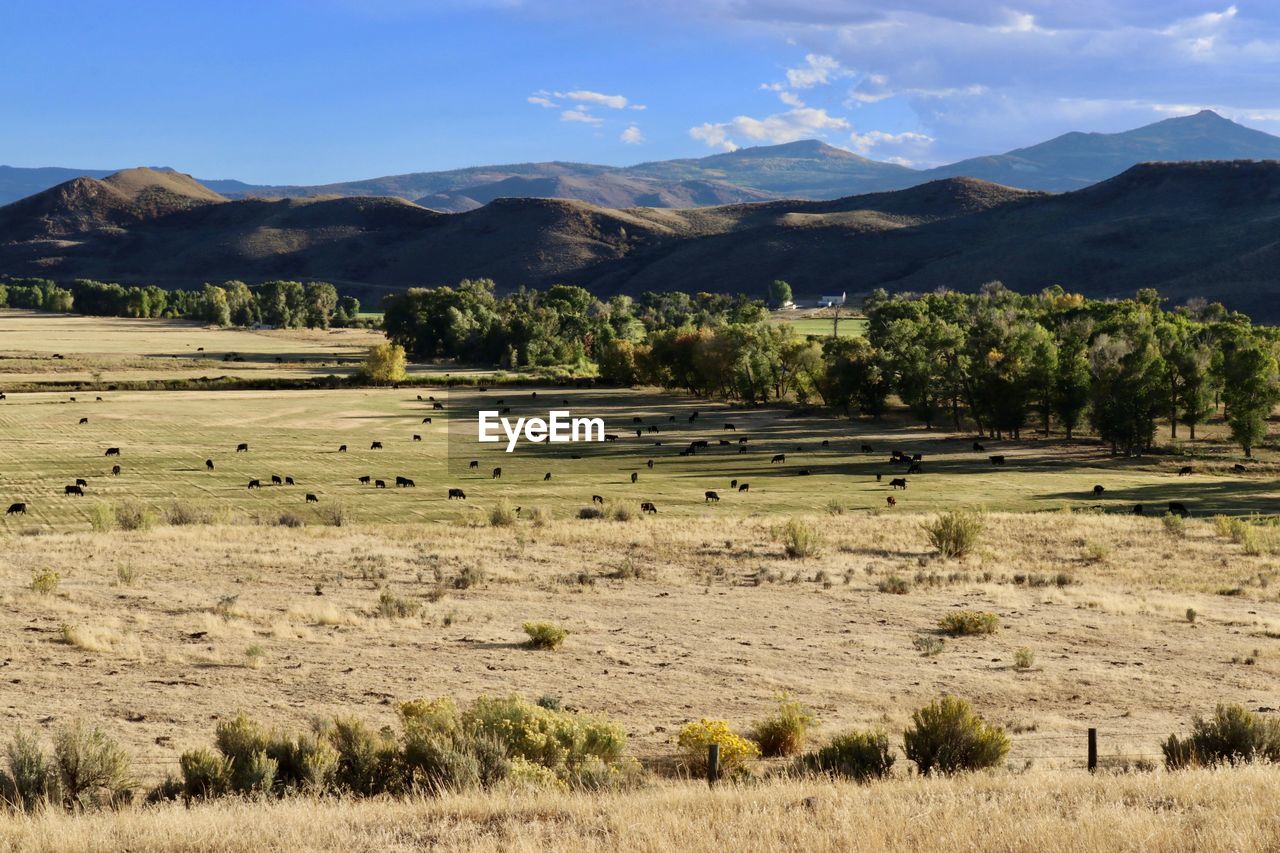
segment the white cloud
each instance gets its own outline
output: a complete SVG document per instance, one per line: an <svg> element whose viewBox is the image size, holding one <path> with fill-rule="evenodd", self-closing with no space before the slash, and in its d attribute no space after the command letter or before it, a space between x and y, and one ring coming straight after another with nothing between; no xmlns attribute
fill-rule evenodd
<svg viewBox="0 0 1280 853"><path fill-rule="evenodd" d="M783 90L777 94L782 103L795 108L802 108L806 105L800 97L789 91Z"/></svg>
<svg viewBox="0 0 1280 853"><path fill-rule="evenodd" d="M561 112L560 117L562 121L582 123L599 126L604 120L591 114L584 109L570 109Z"/></svg>
<svg viewBox="0 0 1280 853"><path fill-rule="evenodd" d="M805 64L797 68L787 69L786 75L789 86L794 89L804 89L811 88L817 85L828 85L834 78L850 76L851 72L844 68L837 60L830 56L810 53L805 58Z"/></svg>
<svg viewBox="0 0 1280 853"><path fill-rule="evenodd" d="M586 90L575 90L567 92L555 92L556 96L576 103L580 105L596 105L618 110L627 108L629 101L624 95L612 95Z"/></svg>
<svg viewBox="0 0 1280 853"><path fill-rule="evenodd" d="M632 124L623 131L619 137L622 142L633 145L638 145L645 142L645 138L637 125Z"/></svg>
<svg viewBox="0 0 1280 853"><path fill-rule="evenodd" d="M918 132L904 132L896 134L891 134L883 131L873 130L864 134L854 133L850 134L850 140L855 150L865 155L870 153L877 146L910 144L927 146L934 141L932 137Z"/></svg>
<svg viewBox="0 0 1280 853"><path fill-rule="evenodd" d="M690 135L711 147L731 151L740 147L739 140L752 143L775 144L790 142L822 135L823 131L848 129L850 125L845 118L830 115L823 109L804 107L772 115L762 119L739 115L729 122L704 124L690 129Z"/></svg>
<svg viewBox="0 0 1280 853"><path fill-rule="evenodd" d="M545 108L557 108L560 106L545 96L535 95L527 98L527 102Z"/></svg>

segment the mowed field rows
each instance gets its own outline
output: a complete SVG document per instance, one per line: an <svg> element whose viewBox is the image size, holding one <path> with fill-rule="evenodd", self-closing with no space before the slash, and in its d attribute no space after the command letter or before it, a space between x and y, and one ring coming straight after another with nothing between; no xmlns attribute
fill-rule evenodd
<svg viewBox="0 0 1280 853"><path fill-rule="evenodd" d="M571 516L598 495L607 501L654 502L661 516L708 517L823 511L833 500L849 511L883 510L892 494L900 511L977 507L999 510L1051 510L1097 506L1125 513L1137 502L1156 514L1171 500L1184 502L1193 514L1274 512L1280 486L1273 463L1258 460L1245 475L1232 472L1233 456L1220 444L1203 445L1218 458L1193 463L1182 457L1113 458L1094 443L1054 440L985 441L985 451L973 451L971 436L899 424L794 415L785 408L736 409L668 394L616 389L513 388L461 395L440 389L216 392L12 392L0 404L0 502L26 502L27 515L7 517L5 526L42 525L63 529L85 528L95 501L137 499L159 510L172 501L191 502L206 509L266 517L286 511L306 512L305 495L312 492L322 504L340 502L356 521L457 520L506 498L521 508L539 506L555 516ZM601 444L521 444L514 453L475 440L474 403L478 398L511 410L507 418L545 416L551 407L603 418L618 441ZM923 456L923 473L908 476L906 490L893 490L889 481L905 472L887 458L892 448ZM84 497L63 495L78 478L88 480ZM679 453L695 439L710 444L690 457ZM294 477L297 486L271 486L271 475ZM387 482L385 491L357 482L362 475ZM467 501L448 501L449 487L465 490ZM414 480L415 488L394 488L397 475ZM1003 467L990 464L993 452L1006 457ZM1181 466L1191 463L1197 473L1179 477ZM732 486L733 480L751 485L745 494ZM705 492L714 490L721 500L708 504ZM247 489L250 479L262 480L262 489Z"/></svg>

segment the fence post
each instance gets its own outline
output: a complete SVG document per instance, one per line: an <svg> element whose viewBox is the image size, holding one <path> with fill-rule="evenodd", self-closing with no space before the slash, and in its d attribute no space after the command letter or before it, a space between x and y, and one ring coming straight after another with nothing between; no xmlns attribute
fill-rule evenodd
<svg viewBox="0 0 1280 853"><path fill-rule="evenodd" d="M719 773L720 745L716 743L711 743L708 748L707 779L709 786L714 786L719 777Z"/></svg>
<svg viewBox="0 0 1280 853"><path fill-rule="evenodd" d="M1097 728L1088 728L1088 735L1087 760L1087 767L1090 772L1094 772L1097 767Z"/></svg>

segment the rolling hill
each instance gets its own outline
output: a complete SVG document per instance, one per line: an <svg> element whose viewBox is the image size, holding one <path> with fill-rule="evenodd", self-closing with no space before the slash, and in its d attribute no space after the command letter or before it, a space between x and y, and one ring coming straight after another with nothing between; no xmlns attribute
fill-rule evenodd
<svg viewBox="0 0 1280 853"><path fill-rule="evenodd" d="M968 178L946 178L910 188L825 201L775 201L683 209L645 207L613 209L570 200L500 198L467 213L444 215L393 197L228 200L183 175L135 169L100 181L81 177L0 209L0 272L193 286L216 279L328 279L367 299L403 286L451 283L465 277L492 277L504 288L560 282L586 285L602 293L673 289L760 292L774 277L789 280L800 297L843 289L857 294L880 286L891 290L972 289L994 278L1023 291L1054 283L1095 296L1123 295L1150 285L1177 299L1205 295L1272 321L1280 318L1272 281L1280 250L1280 162L1146 163L1086 189L1057 195L1013 188Z"/></svg>

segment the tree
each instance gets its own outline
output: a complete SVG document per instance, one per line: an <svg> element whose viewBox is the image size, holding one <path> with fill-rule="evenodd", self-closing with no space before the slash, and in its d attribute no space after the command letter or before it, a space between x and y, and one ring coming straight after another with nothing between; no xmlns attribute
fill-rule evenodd
<svg viewBox="0 0 1280 853"><path fill-rule="evenodd" d="M229 326L231 321L226 291L222 287L206 283L204 287L203 297L202 316L206 322L219 326Z"/></svg>
<svg viewBox="0 0 1280 853"><path fill-rule="evenodd" d="M1053 381L1051 404L1052 411L1065 431L1068 440L1072 439L1089 403L1092 377L1087 340L1082 336L1072 335L1065 338L1059 347L1057 365Z"/></svg>
<svg viewBox="0 0 1280 853"><path fill-rule="evenodd" d="M788 282L781 280L775 280L768 286L768 300L770 305L775 308L781 308L792 301L792 289Z"/></svg>
<svg viewBox="0 0 1280 853"><path fill-rule="evenodd" d="M1149 449L1154 438L1156 416L1164 410L1165 398L1162 379L1164 368L1148 310L1138 309L1119 318L1110 331L1097 336L1089 352L1092 378L1090 391L1092 423L1099 436L1111 444L1113 453L1122 451L1126 455L1139 455Z"/></svg>
<svg viewBox="0 0 1280 853"><path fill-rule="evenodd" d="M366 357L361 373L366 380L375 384L385 384L403 381L406 376L406 354L404 348L397 344L386 342L371 347Z"/></svg>
<svg viewBox="0 0 1280 853"><path fill-rule="evenodd" d="M1223 398L1227 408L1227 420L1233 439L1241 445L1246 457L1251 457L1253 448L1264 440L1267 432L1267 419L1280 397L1280 379L1277 375L1277 362L1270 345L1256 338L1224 351L1222 362Z"/></svg>
<svg viewBox="0 0 1280 853"><path fill-rule="evenodd" d="M305 326L312 329L318 328L325 329L329 328L339 301L337 290L333 285L326 282L307 282L304 287L305 311Z"/></svg>

